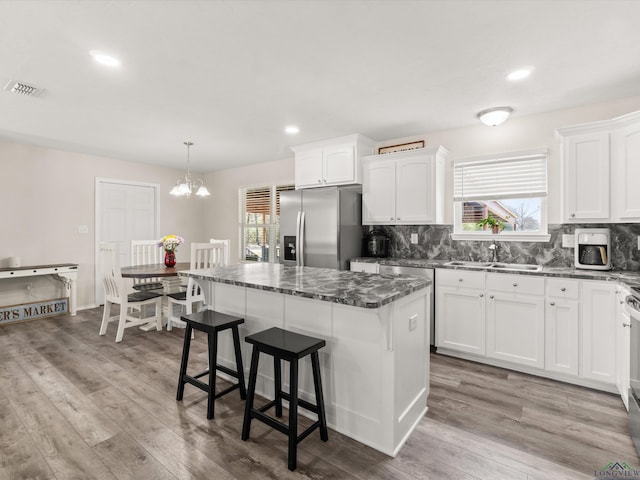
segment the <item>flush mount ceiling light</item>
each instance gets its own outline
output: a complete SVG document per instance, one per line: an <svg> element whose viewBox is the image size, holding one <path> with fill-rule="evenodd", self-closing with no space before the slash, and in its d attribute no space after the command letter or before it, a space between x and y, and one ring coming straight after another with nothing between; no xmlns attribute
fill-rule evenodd
<svg viewBox="0 0 640 480"><path fill-rule="evenodd" d="M195 190L195 195L203 197L209 196L210 194L207 188L205 187L202 179L192 180L190 172L190 148L194 143L193 142L183 142L187 147L187 173L184 179L179 179L170 192L171 195L178 196L186 196L188 199Z"/></svg>
<svg viewBox="0 0 640 480"><path fill-rule="evenodd" d="M485 125L492 126L497 126L503 123L509 116L513 111L513 109L509 107L497 107L488 109L478 112L477 116Z"/></svg>
<svg viewBox="0 0 640 480"><path fill-rule="evenodd" d="M521 80L528 77L532 72L533 68L534 67L523 67L508 74L506 78L511 81L516 81Z"/></svg>
<svg viewBox="0 0 640 480"><path fill-rule="evenodd" d="M103 65L111 67L118 67L122 64L119 59L107 53L97 50L91 50L89 53L92 58L97 62Z"/></svg>
<svg viewBox="0 0 640 480"><path fill-rule="evenodd" d="M285 127L285 133L286 133L291 135L299 133L300 130L299 127L298 127L294 125L290 125Z"/></svg>

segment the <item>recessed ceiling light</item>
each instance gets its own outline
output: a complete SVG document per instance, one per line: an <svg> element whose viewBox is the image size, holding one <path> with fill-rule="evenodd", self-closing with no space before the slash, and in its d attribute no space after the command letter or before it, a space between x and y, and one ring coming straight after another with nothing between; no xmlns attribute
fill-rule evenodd
<svg viewBox="0 0 640 480"><path fill-rule="evenodd" d="M286 133L291 135L299 133L300 130L299 127L292 125L285 127L285 131Z"/></svg>
<svg viewBox="0 0 640 480"><path fill-rule="evenodd" d="M514 71L508 74L506 78L511 81L515 81L524 79L530 75L533 69L533 67L524 67L522 68Z"/></svg>
<svg viewBox="0 0 640 480"><path fill-rule="evenodd" d="M120 60L117 58L104 52L96 50L91 50L89 53L95 61L103 65L111 67L119 67L121 64Z"/></svg>

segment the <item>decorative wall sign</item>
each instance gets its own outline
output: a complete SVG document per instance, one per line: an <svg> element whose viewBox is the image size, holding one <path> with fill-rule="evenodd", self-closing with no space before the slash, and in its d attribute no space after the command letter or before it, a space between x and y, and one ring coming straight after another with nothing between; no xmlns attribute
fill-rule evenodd
<svg viewBox="0 0 640 480"><path fill-rule="evenodd" d="M404 151L417 149L424 148L426 142L422 141L413 142L391 146L381 147L378 150L378 154L383 154Z"/></svg>
<svg viewBox="0 0 640 480"><path fill-rule="evenodd" d="M34 319L64 315L68 313L68 305L67 298L61 298L59 299L45 300L32 303L0 307L0 325L10 323Z"/></svg>

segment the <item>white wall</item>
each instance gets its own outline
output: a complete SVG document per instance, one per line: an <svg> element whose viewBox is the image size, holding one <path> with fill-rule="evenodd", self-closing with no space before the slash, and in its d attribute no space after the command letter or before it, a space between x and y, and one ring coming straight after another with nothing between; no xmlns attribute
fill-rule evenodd
<svg viewBox="0 0 640 480"><path fill-rule="evenodd" d="M173 233L185 237L187 245L178 252L179 261L189 261L189 243L207 241L211 237L231 240L231 258L234 263L238 260L238 188L276 184L293 183L294 175L293 156L281 160L205 174L205 181L213 196L207 199L177 199L167 194L177 179L186 172L143 164L0 141L0 163L3 172L0 193L2 209L2 249L0 255L0 268L6 266L7 257L20 256L24 265L59 263L79 263L78 306L94 305L94 200L95 178L100 177L161 184L160 215L160 235ZM549 151L549 223L560 223L560 151L553 132L557 128L575 124L607 119L640 109L640 96L616 101L525 117L513 117L500 127L489 127L479 124L469 127L395 139L378 139L381 146L422 139L429 145L443 145L450 151L452 158L504 152L546 146ZM0 284L0 304L7 304L5 293L8 289L24 289L22 283L11 280ZM78 234L78 225L88 225L90 234ZM450 212L446 222L452 222Z"/></svg>
<svg viewBox="0 0 640 480"><path fill-rule="evenodd" d="M376 139L379 146L393 145L424 139L427 146L442 145L450 151L450 159L544 147L548 148L548 177L549 181L548 212L548 223L561 223L560 210L561 193L560 149L554 133L557 128L583 123L608 119L640 109L640 96L620 100L524 117L513 117L500 127L488 127L478 122L473 126L393 139ZM206 177L206 183L213 186L213 201L206 216L213 221L208 230L212 237L232 239L231 262L237 262L239 237L237 192L240 187L260 186L293 182L294 176L294 161L292 157L275 162L261 163L250 166L209 173ZM451 224L453 220L453 207L450 201L447 208L446 223ZM451 198L451 178L448 174L448 193L447 198Z"/></svg>
<svg viewBox="0 0 640 480"><path fill-rule="evenodd" d="M189 261L189 242L209 241L205 231L204 215L206 204L200 198L176 199L168 194L175 181L187 172L143 164L0 141L0 164L2 168L2 185L0 189L0 203L2 207L2 238L0 256L0 267L6 267L7 257L19 256L23 265L63 263L79 263L77 306L81 307L94 305L95 192L95 178L100 177L159 184L161 193L160 204L160 234L178 234L185 238L187 245L178 251L178 261ZM0 283L0 305L16 304L16 289L25 295L23 281L6 280ZM89 234L78 234L78 225L88 225ZM51 283L50 279L40 279L33 284L45 282ZM38 296L38 290L31 294Z"/></svg>
<svg viewBox="0 0 640 480"><path fill-rule="evenodd" d="M294 184L294 160L292 155L290 158L277 161L268 162L210 173L206 175L205 182L212 195L208 200L210 210L206 213L207 223L207 234L212 238L230 240L230 260L232 264L237 263L239 259L239 217L238 192L239 188L271 185Z"/></svg>
<svg viewBox="0 0 640 480"><path fill-rule="evenodd" d="M635 111L640 109L640 96L626 99L523 117L512 117L499 127L488 127L478 121L475 126L429 133L421 135L380 142L378 146L400 144L423 139L426 146L443 145L450 153L450 158L461 158L544 147L548 148L548 223L553 224L561 223L561 171L560 166L561 156L560 147L555 136L555 130L562 127L589 122L608 119ZM447 214L445 223L449 224L453 223L453 207L450 201L446 210ZM451 176L448 174L448 191L447 198L451 198Z"/></svg>

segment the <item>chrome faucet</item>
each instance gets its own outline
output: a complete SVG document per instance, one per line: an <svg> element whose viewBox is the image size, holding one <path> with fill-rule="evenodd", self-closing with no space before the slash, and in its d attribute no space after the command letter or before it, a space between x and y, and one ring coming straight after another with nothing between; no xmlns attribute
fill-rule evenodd
<svg viewBox="0 0 640 480"><path fill-rule="evenodd" d="M495 241L496 240L493 240L491 245L488 247L492 252L491 262L498 262L498 246Z"/></svg>

